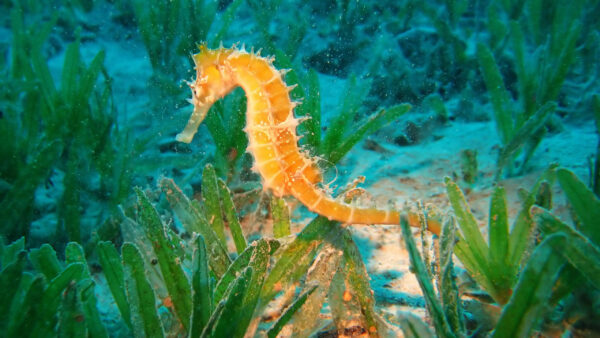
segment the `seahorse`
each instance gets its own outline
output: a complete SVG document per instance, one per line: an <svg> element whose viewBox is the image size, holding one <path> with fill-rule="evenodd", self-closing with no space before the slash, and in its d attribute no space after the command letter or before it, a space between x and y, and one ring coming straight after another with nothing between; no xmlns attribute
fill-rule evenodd
<svg viewBox="0 0 600 338"><path fill-rule="evenodd" d="M248 52L243 49L222 47L212 50L203 45L199 45L200 52L192 56L197 74L195 81L188 83L192 93L193 112L183 131L176 136L177 141L189 143L212 105L238 86L243 89L247 97L246 125L244 130L247 134L249 143L247 149L253 157L254 161L253 169L261 175L265 189L270 189L274 195L279 197L292 195L310 210L329 219L349 224L400 224L400 215L399 211L359 207L343 203L333 198L319 186L323 179L321 171L315 160L301 150L298 144L299 137L295 132L300 120L294 116L294 109L297 103L292 101L289 94L294 86L287 86L283 78L283 72L276 69L273 65L274 58L262 57L260 53ZM408 215L410 225L418 227L420 223L417 215L412 213ZM437 222L429 222L429 230L439 235L440 227Z"/></svg>

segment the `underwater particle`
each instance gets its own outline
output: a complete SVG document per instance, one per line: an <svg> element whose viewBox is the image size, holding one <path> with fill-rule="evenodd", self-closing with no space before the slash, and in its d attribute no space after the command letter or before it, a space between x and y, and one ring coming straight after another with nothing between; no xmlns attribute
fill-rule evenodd
<svg viewBox="0 0 600 338"><path fill-rule="evenodd" d="M411 143L407 136L403 134L400 135L394 138L394 144L398 145L399 146L407 146L411 145Z"/></svg>
<svg viewBox="0 0 600 338"><path fill-rule="evenodd" d="M343 294L343 300L347 302L350 302L348 301L352 300L352 296L350 292L346 290L345 290Z"/></svg>
<svg viewBox="0 0 600 338"><path fill-rule="evenodd" d="M365 335L367 332L365 328L359 325L348 327L343 329L343 336L348 337L356 337Z"/></svg>
<svg viewBox="0 0 600 338"><path fill-rule="evenodd" d="M181 153L188 154L192 153L192 149L189 145L174 141L171 141L159 144L159 149L160 153Z"/></svg>
<svg viewBox="0 0 600 338"><path fill-rule="evenodd" d="M416 143L420 140L421 136L421 127L414 122L410 121L408 121L406 126L405 129L405 134L411 143L412 144Z"/></svg>
<svg viewBox="0 0 600 338"><path fill-rule="evenodd" d="M163 305L168 308L172 308L173 306L173 304L170 296L166 296L168 297L165 297L163 301Z"/></svg>
<svg viewBox="0 0 600 338"><path fill-rule="evenodd" d="M460 155L461 159L461 171L463 180L469 184L473 184L476 180L478 168L477 157L477 151L473 149L466 149L461 151Z"/></svg>
<svg viewBox="0 0 600 338"><path fill-rule="evenodd" d="M364 145L364 149L373 151L382 154L392 154L392 152L386 149L377 142L373 140L369 139L366 139Z"/></svg>
<svg viewBox="0 0 600 338"><path fill-rule="evenodd" d="M284 290L283 289L283 287L281 282L278 282L273 285L273 290L277 292Z"/></svg>
<svg viewBox="0 0 600 338"><path fill-rule="evenodd" d="M545 182L541 182L540 187L537 194L536 195L536 200L535 204L544 208L548 210L551 210L553 205L552 198L552 190L551 186L548 182L544 181Z"/></svg>
<svg viewBox="0 0 600 338"><path fill-rule="evenodd" d="M421 138L422 134L422 127L416 123L411 121L407 121L403 134L399 135L395 137L393 142L397 145L402 146L407 146L412 145L418 143Z"/></svg>

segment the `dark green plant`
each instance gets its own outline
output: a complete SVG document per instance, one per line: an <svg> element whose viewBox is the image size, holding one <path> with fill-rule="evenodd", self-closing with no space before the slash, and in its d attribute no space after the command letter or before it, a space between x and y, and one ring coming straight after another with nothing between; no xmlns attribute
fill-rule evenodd
<svg viewBox="0 0 600 338"><path fill-rule="evenodd" d="M280 318L272 325L258 325L272 338L287 324L293 323L295 332L314 332L316 322L301 320L305 315L321 308L327 293L336 330L344 330L350 318L357 318L362 327L372 335L385 334L374 310L374 302L364 265L348 230L319 216L287 244L271 239L259 239L248 246L232 261L220 238L207 220L208 206L188 200L171 180L165 179L160 184L185 230L201 234L190 241L184 240L164 225L146 193L138 190L137 221L125 218L123 223L132 222L144 232L135 236L135 241L124 244L119 254L112 243L102 241L97 245L99 262L127 329L138 335L161 337L175 332L206 336L243 336L258 318L270 301L283 291L302 285L302 290ZM96 302L83 248L76 243L69 243L65 251L66 263L60 261L51 246L45 245L26 254L22 238L10 245L0 245L0 280L2 304L8 304L10 316L0 321L0 331L52 335L54 325L60 334L89 334L93 336L107 336L96 306ZM533 216L547 237L522 264L524 266L510 296L504 306L493 336L526 335L539 324L550 303L562 290L557 282L563 278L564 262L570 264L595 288L600 286L598 261L600 254L595 241L587 238L597 238L594 215L587 215L587 210L599 210L600 203L588 189L569 172L561 169L556 172L556 176L580 218L580 230L567 226L542 209L534 207ZM438 336L465 336L464 317L454 275L451 257L453 249L461 260L466 256L460 247L469 240L464 231L465 206L452 182L448 181L449 193L462 233L455 233L454 218L449 218L444 224L438 248L435 280L438 292L434 292L432 278L415 245L405 216L401 223L404 237L414 271L423 291ZM493 238L503 238L502 189L497 189L492 197L491 218ZM419 320L399 313L399 319L406 334L430 334ZM236 212L227 201L231 193L225 188L213 196L225 209L214 215L223 219ZM489 258L500 257L491 250L503 242L490 238ZM26 317L40 321L31 328L24 329ZM36 273L27 272L24 265L29 259ZM217 178L209 166L205 179ZM518 245L506 238L508 248ZM230 326L232 319L239 325ZM489 292L496 296L502 292ZM226 237L234 238L233 232ZM457 209L456 203L464 206Z"/></svg>
<svg viewBox="0 0 600 338"><path fill-rule="evenodd" d="M319 217L312 222L290 242L284 245L274 239L259 239L248 246L232 261L223 241L214 225L214 218L226 219L231 229L235 209L228 201L231 197L223 182L217 179L212 168L206 167L203 184L221 185L220 195L209 193L201 204L189 200L171 180L165 179L159 184L185 230L201 234L192 241L185 241L163 225L157 212L144 192L137 190L138 202L137 224L143 227L145 234L142 238L136 237L135 243L126 243L122 249L123 268L113 263L120 260L114 246L106 241L98 244L100 261L122 316L130 314L129 319L124 318L135 334L156 334L160 336L169 332L201 332L203 336L243 336L250 327L256 330L250 323L259 319L261 313L274 297L300 283L325 243L340 253L332 256L335 263L327 279L332 280L329 293L337 299L345 299L342 293L350 293L355 301L356 315L367 330L376 335L380 329L364 265L348 231L340 227L338 223ZM267 330L269 336L275 336L284 325L295 319L305 304L316 305L319 310L323 303L314 304L309 301L319 287L307 281L302 291L278 321ZM162 306L172 309L173 318L179 325L156 322L156 298L162 299ZM332 305L332 313L347 314L347 300ZM156 259L157 271L148 262L152 259ZM183 267L192 267L191 275L186 274ZM229 238L235 239L237 231L232 229ZM141 255L142 250L150 250L149 256ZM336 323L341 331L344 327L342 321ZM148 288L151 279L154 287ZM350 291L345 285L352 285ZM232 320L238 324L232 326Z"/></svg>
<svg viewBox="0 0 600 338"><path fill-rule="evenodd" d="M213 163L220 177L226 177L229 182L238 176L241 170L241 161L248 145L248 140L243 130L246 123L246 98L239 90L235 90L231 95L216 103L206 117L205 122L216 147Z"/></svg>
<svg viewBox="0 0 600 338"><path fill-rule="evenodd" d="M545 22L540 16L540 8L529 7L527 11L523 11L523 5L514 6L504 5L504 9L511 20L509 25L502 26L507 35L514 67L517 77L515 98L508 90L505 76L498 65L498 58L503 57L502 49L494 51L482 43L478 43L476 55L490 98L494 117L502 145L497 162L496 180L500 179L504 169L509 167L509 174L515 169L522 173L545 134L547 121L556 109L556 101L570 67L575 60L577 43L582 27L581 20L583 16L583 1L569 6L562 4L556 5L553 12L549 16L553 18L552 22ZM533 36L525 36L523 32L526 26L533 35L534 41L530 41ZM539 34L544 29L549 39L539 39ZM522 154L521 162L516 165L516 158ZM528 3L541 5L541 1L532 1ZM531 44L535 53L528 53Z"/></svg>
<svg viewBox="0 0 600 338"><path fill-rule="evenodd" d="M458 290L454 281L452 262L452 250L455 228L454 219L450 218L444 225L442 229L441 242L439 253L440 257L439 300L434 290L428 266L424 262L416 246L408 223L408 219L406 215L401 215L401 221L402 235L409 254L411 265L411 270L416 276L424 296L427 309L432 318L433 325L438 336L441 337L460 337L465 335L464 321L461 308L460 301L458 297ZM410 325L415 320L405 316L402 322L409 325L401 327L408 336L416 334L415 330L410 327L419 327L419 324ZM421 327L418 331L424 331Z"/></svg>
<svg viewBox="0 0 600 338"><path fill-rule="evenodd" d="M565 169L560 169L556 171L557 180L566 195L576 216L577 223L575 227L567 225L544 209L535 206L531 212L535 219L536 224L545 235L562 234L565 238L566 243L556 249L563 254L565 259L585 277L595 288L600 289L600 231L598 226L600 217L600 199L589 189L571 172ZM572 287L577 287L575 283Z"/></svg>
<svg viewBox="0 0 600 338"><path fill-rule="evenodd" d="M42 28L23 25L23 12L19 7L11 11L11 20L13 35L12 59L8 73L4 79L6 85L15 84L18 91L7 93L4 98L5 116L0 122L0 129L7 131L8 140L2 144L2 156L7 160L1 170L2 178L10 188L0 196L1 216L5 221L1 231L11 239L28 233L28 225L31 221L33 193L49 176L52 168L63 166L65 191L59 204L59 227L65 229L70 240L81 241L78 213L81 184L78 174L82 167L91 165L101 172L109 171L107 165L103 160L112 153L116 153L110 140L111 132L114 128L114 117L111 105L111 96L109 79L103 68L104 52L98 53L88 66L83 63L79 53L79 38L67 47L60 83L56 85L51 75L42 48L54 25L55 19L42 24Z"/></svg>
<svg viewBox="0 0 600 338"><path fill-rule="evenodd" d="M126 290L127 297L127 301L132 310L131 317L128 321L132 324L132 330L135 335L153 337L164 337L164 331L163 326L158 316L157 310L155 306L155 295L152 286L146 277L144 262L138 248L134 245L130 243L125 243L122 248L123 274L124 284L120 285L121 289Z"/></svg>
<svg viewBox="0 0 600 338"><path fill-rule="evenodd" d="M217 3L213 1L195 0L176 0L166 3L159 1L137 1L133 1L133 10L141 36L148 53L155 76L175 76L183 58L189 59L189 55L197 50L196 43L209 42L210 47L216 47L223 39L233 19L235 12L243 1L237 0L233 1L224 12L220 27L217 31L216 36L209 36L209 32L213 24L217 9Z"/></svg>
<svg viewBox="0 0 600 338"><path fill-rule="evenodd" d="M433 110L437 118L440 122L445 123L449 120L449 115L442 97L439 94L435 93L429 95L423 100L423 104Z"/></svg>
<svg viewBox="0 0 600 338"><path fill-rule="evenodd" d="M280 238L288 236L291 234L290 215L290 211L288 206L284 199L280 198L273 197L271 200L271 212L273 220L273 234L275 238Z"/></svg>
<svg viewBox="0 0 600 338"><path fill-rule="evenodd" d="M439 36L450 49L452 53L452 57L455 62L462 65L466 65L467 63L466 48L467 46L460 33L456 29L456 25L461 15L466 11L466 7L464 1L444 1L446 6L445 10L441 10L439 6L432 6L424 2L419 3L418 5L425 16L431 21ZM449 16L447 18L443 17L447 15Z"/></svg>
<svg viewBox="0 0 600 338"><path fill-rule="evenodd" d="M539 323L545 311L559 272L564 263L564 259L557 249L565 242L564 236L557 234L547 238L537 246L529 258L519 278L512 295L504 308L491 337L513 337L528 336L535 325Z"/></svg>
<svg viewBox="0 0 600 338"><path fill-rule="evenodd" d="M600 267L597 262L599 258L597 222L594 214L596 210L600 210L600 203L593 193L568 170L551 168L540 179L530 194L521 193L524 205L510 234L506 225L506 215L503 211L505 202L500 189L496 189L492 199L490 212L489 251L480 255L475 252L477 239L466 235L465 216L469 214L466 208L456 205L461 196L453 196L455 187L452 182L448 181L448 193L462 231L469 246L470 253L465 254L461 239L455 244L455 253L474 279L500 304L505 304L493 335L498 337L527 335L534 328L548 315L548 311L565 301L565 309L571 309L579 294L584 298L596 298L600 284ZM548 194L550 185L555 179L559 182L571 204L580 222L579 230L570 227L558 220L543 208L551 208L551 199ZM589 309L587 314L582 317L580 308L575 315L572 310L561 311L549 320L559 327L567 320L588 320L596 315L593 309ZM524 255L532 225L534 220L536 225L546 235L542 242L535 247L531 255ZM593 288L580 288L586 282L592 284ZM485 285L497 288L491 292ZM495 270L486 272L485 268Z"/></svg>
<svg viewBox="0 0 600 338"><path fill-rule="evenodd" d="M6 69L0 70L0 82L6 90L0 97L0 108L4 114L0 124L3 139L0 146L0 154L4 160L0 165L0 216L5 220L0 227L1 232L10 239L29 234L30 223L35 219L34 192L40 188L55 189L63 193L56 202L58 225L55 238L46 238L54 242L76 241L81 243L91 236L80 229L81 221L88 216L80 213L86 203L97 203L103 205L103 213L96 219L99 226L118 211L118 207L129 195L132 182L137 174L155 169L157 161L147 161L141 156L155 141L155 132L151 130L132 139L131 131L119 124L112 96L112 84L104 66L105 52L101 51L88 62L84 62L80 49L80 28L75 31L75 40L66 46L61 72L57 82L53 80L44 47L57 22L57 14L53 15L51 20L39 22L34 20L30 25L25 25L32 13L26 12L16 3L10 15L12 33L11 58ZM86 181L95 176L99 179L99 188L89 188L97 186ZM81 196L93 196L89 200ZM86 251L92 249L86 245Z"/></svg>
<svg viewBox="0 0 600 338"><path fill-rule="evenodd" d="M175 46L181 23L188 20L180 20L182 1L176 0L168 3L159 1L134 1L133 5L135 17L137 22L142 39L147 50L151 65L155 72L161 75L172 74L176 71L176 61L175 56L177 51ZM198 31L203 32L202 27Z"/></svg>
<svg viewBox="0 0 600 338"><path fill-rule="evenodd" d="M533 229L533 223L529 214L529 209L535 202L541 180L536 186L531 193L527 194L521 210L517 216L509 233L508 221L505 192L503 188L499 186L495 189L490 202L490 214L488 226L488 244L484 239L477 222L472 213L460 189L450 178L446 178L447 193L459 226L460 232L456 234L457 242L454 248L454 252L469 273L477 282L498 304L502 305L506 303L513 292L513 288L517 280L524 254L530 242Z"/></svg>
<svg viewBox="0 0 600 338"><path fill-rule="evenodd" d="M460 233L454 233L454 220L451 216L445 223L441 234L436 278L438 282L438 297L432 287L431 276L413 241L406 217L401 217L401 224L412 267L423 292L427 308L438 336L444 337L465 336L465 328L461 322L464 315L460 310L461 298L453 282L453 269L451 263L452 248L469 273L493 298L500 308L500 314L493 326L492 337L529 336L533 330L568 330L566 323L585 322L591 326L598 312L593 305L582 308L577 299L597 299L600 288L600 252L596 210L600 210L600 201L572 172L562 169L551 169L544 174L531 193L521 192L524 203L523 209L518 215L512 232L508 232L506 205L503 189L497 187L492 196L490 211L489 246L485 243L458 187L450 179L446 180L449 197L459 225ZM545 186L555 179L559 182L571 204L579 222L577 229L562 222L545 209L551 207ZM425 336L431 336L417 318L399 314L403 330L407 336L415 336L418 332ZM528 243L534 220L543 235L540 243L531 248L531 253L524 255L524 248Z"/></svg>
<svg viewBox="0 0 600 338"><path fill-rule="evenodd" d="M273 13L276 13L278 8L281 4L282 0L249 0L247 3L251 10L254 17L256 30L260 33L263 47L265 52L270 54L274 52L276 48L274 43L272 34L269 31L270 24L273 18ZM303 25L296 25L300 27ZM290 25L290 31L292 28Z"/></svg>
<svg viewBox="0 0 600 338"><path fill-rule="evenodd" d="M547 171L543 173L534 186L531 192L520 190L522 206L509 232L508 216L506 198L504 190L500 185L496 187L491 197L488 230L488 242L485 241L477 223L459 187L450 178L446 178L446 186L449 199L460 229L454 251L467 270L483 289L487 291L498 304L505 304L512 293L512 288L516 282L527 249L530 244L533 230L533 222L528 210L535 204L551 208L551 199L548 195L548 182L554 182L554 167L550 167Z"/></svg>
<svg viewBox="0 0 600 338"><path fill-rule="evenodd" d="M0 302L4 315L0 321L0 333L7 336L37 336L54 337L57 331L67 336L108 337L107 331L101 320L94 291L95 284L91 276L82 247L78 243L70 242L65 249L66 263L59 262L53 248L45 244L38 250L25 251L25 242L22 238L8 245L0 242ZM30 261L36 269L30 272L27 266Z"/></svg>
<svg viewBox="0 0 600 338"><path fill-rule="evenodd" d="M296 11L295 15L289 16L282 16L279 21L274 20L276 17L275 13L281 12L281 9L285 7L281 0L249 0L246 3L252 12L255 22L254 26L256 31L260 32L260 41L256 44L261 46L262 54L277 54L278 44L284 53L292 59L296 57L300 44L306 35L309 24L307 18L309 15L302 12L302 8L294 6ZM276 27L273 33L273 26Z"/></svg>
<svg viewBox="0 0 600 338"><path fill-rule="evenodd" d="M405 337L410 338L424 338L435 337L428 325L422 321L419 317L409 312L398 312L397 319L401 327L403 333Z"/></svg>
<svg viewBox="0 0 600 338"><path fill-rule="evenodd" d="M192 66L189 56L197 51L197 44L204 42L212 47L216 47L223 41L237 9L244 1L236 0L229 4L221 16L220 25L214 36L209 36L217 11L218 2L212 1L197 0L149 1L135 0L133 4L133 13L153 71L148 86L153 109L161 111L170 111L182 101L181 78L178 74L185 74L188 67Z"/></svg>
<svg viewBox="0 0 600 338"><path fill-rule="evenodd" d="M318 77L317 73L311 70L305 76L293 70L286 75L286 83L297 86L291 92L292 99L303 100L301 105L296 108L296 115L304 119L299 128L305 136L303 142L313 153L323 158L322 166L326 168L337 164L350 150L354 146L365 137L375 132L384 126L394 121L411 109L410 104L403 104L380 110L374 114L361 118L359 111L371 85L367 82L361 81L354 76L349 79L344 90L347 94L340 99L339 110L331 119L324 136L321 130L322 126L320 106L320 93ZM282 68L292 68L291 60L279 51L276 55L276 63Z"/></svg>
<svg viewBox="0 0 600 338"><path fill-rule="evenodd" d="M550 317L556 328L563 330L569 329L565 323L570 322L572 327L594 325L594 320L599 314L597 308L581 302L577 299L598 299L600 293L600 234L597 215L600 208L600 200L571 172L565 169L557 169L556 178L565 193L578 220L577 227L569 226L557 218L543 207L533 205L531 212L536 225L542 232L544 240L537 246L520 278L514 294L505 308L493 336L501 337L527 334L532 325L540 321L539 317L551 308L560 304L563 310Z"/></svg>
<svg viewBox="0 0 600 338"><path fill-rule="evenodd" d="M596 152L595 159L591 159L589 164L590 168L590 186L594 192L596 196L600 197L600 95L595 94L592 99L593 110L596 128L596 133L598 136L598 143L596 148Z"/></svg>

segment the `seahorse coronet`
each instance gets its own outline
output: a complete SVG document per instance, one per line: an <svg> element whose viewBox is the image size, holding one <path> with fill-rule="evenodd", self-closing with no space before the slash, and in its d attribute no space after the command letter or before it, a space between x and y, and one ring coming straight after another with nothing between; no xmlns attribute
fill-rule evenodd
<svg viewBox="0 0 600 338"><path fill-rule="evenodd" d="M297 134L296 127L308 117L294 117L294 109L300 102L291 100L290 93L295 87L286 85L284 78L289 69L278 70L273 66L274 58L261 56L260 52L246 51L245 46L228 48L221 46L217 49L211 50L204 44L198 45L200 52L192 56L195 64L196 79L188 84L192 93L193 112L182 132L177 135L177 140L189 143L212 105L237 87L242 87L247 97L246 125L243 129L249 140L246 150L255 158L252 169L260 174L263 180L263 188L271 190L276 197L292 195L311 211L333 220L351 224L400 224L400 215L398 211L353 206L334 199L321 186L323 177L315 159L297 144L302 136ZM430 230L439 234L439 227Z"/></svg>

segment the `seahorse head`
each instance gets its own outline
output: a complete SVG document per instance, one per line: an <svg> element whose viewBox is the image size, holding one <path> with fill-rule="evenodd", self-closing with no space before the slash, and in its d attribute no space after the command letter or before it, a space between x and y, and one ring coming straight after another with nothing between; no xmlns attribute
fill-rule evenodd
<svg viewBox="0 0 600 338"><path fill-rule="evenodd" d="M192 97L190 101L194 107L193 112L184 130L175 137L180 142L190 143L199 126L206 116L211 106L218 100L225 96L235 85L229 68L227 64L227 58L231 55L231 50L222 48L211 50L204 45L199 45L200 52L193 56L196 72L196 79L192 82L188 83L192 93Z"/></svg>
<svg viewBox="0 0 600 338"><path fill-rule="evenodd" d="M199 45L200 52L193 56L196 72L196 80L190 85L194 99L200 102L213 103L227 94L235 84L232 78L231 72L227 63L227 58L232 54L230 49L221 48L214 50L210 50L204 45Z"/></svg>

